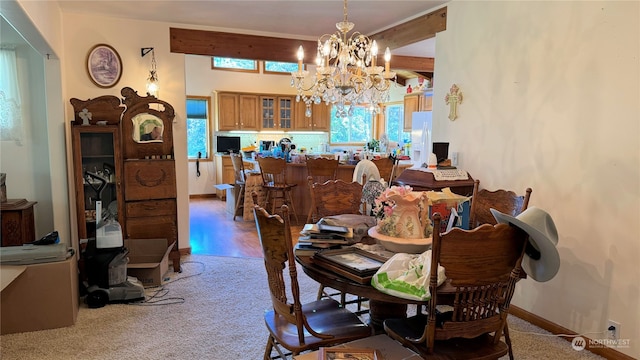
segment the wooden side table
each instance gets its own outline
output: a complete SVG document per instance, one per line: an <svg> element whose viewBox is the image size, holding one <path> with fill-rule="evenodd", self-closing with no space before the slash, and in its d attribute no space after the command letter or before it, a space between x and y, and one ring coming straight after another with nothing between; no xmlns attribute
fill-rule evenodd
<svg viewBox="0 0 640 360"><path fill-rule="evenodd" d="M28 201L25 199L8 199L6 202L0 203L1 233L1 246L18 246L23 244L32 242L36 240L34 214L34 206L37 202Z"/></svg>

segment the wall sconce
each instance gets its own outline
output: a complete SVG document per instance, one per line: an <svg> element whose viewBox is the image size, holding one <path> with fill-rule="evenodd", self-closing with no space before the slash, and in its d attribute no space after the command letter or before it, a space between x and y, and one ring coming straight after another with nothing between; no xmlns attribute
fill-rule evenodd
<svg viewBox="0 0 640 360"><path fill-rule="evenodd" d="M143 57L149 53L151 53L152 57L151 64L151 69L150 69L146 84L147 94L152 96L157 97L158 92L159 88L159 82L157 72L155 56L154 47L147 47L145 48L141 48L141 56Z"/></svg>

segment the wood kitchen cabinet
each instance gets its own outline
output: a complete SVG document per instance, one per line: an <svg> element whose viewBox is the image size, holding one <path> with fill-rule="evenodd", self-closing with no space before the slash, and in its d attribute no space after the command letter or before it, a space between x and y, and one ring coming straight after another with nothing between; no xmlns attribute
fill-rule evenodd
<svg viewBox="0 0 640 360"><path fill-rule="evenodd" d="M260 97L261 103L261 129L266 130L288 130L293 128L294 104L295 98L292 96L272 96L264 95Z"/></svg>
<svg viewBox="0 0 640 360"><path fill-rule="evenodd" d="M235 184L235 174L232 162L230 155L226 155L216 154L215 158L216 174L216 184ZM226 190L216 190L216 196L224 201L226 198Z"/></svg>
<svg viewBox="0 0 640 360"><path fill-rule="evenodd" d="M306 117L306 103L302 102L295 102L294 130L317 131L330 131L330 106L323 102L319 104L311 104L311 117Z"/></svg>
<svg viewBox="0 0 640 360"><path fill-rule="evenodd" d="M410 94L405 95L404 100L404 131L411 131L412 127L412 112L428 111L432 111L432 104L433 92L431 89L427 89L427 90L419 92L415 92Z"/></svg>
<svg viewBox="0 0 640 360"><path fill-rule="evenodd" d="M260 99L258 95L222 92L218 94L218 131L245 130L259 130L260 103Z"/></svg>

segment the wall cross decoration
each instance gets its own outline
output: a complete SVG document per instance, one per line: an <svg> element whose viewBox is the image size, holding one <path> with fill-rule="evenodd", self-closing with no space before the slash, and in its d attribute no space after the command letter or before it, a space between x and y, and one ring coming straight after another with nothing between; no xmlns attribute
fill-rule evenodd
<svg viewBox="0 0 640 360"><path fill-rule="evenodd" d="M450 110L448 117L452 122L458 117L457 108L458 104L461 104L463 100L463 96L456 84L453 84L450 89L449 93L445 95L445 101L447 105L449 105Z"/></svg>

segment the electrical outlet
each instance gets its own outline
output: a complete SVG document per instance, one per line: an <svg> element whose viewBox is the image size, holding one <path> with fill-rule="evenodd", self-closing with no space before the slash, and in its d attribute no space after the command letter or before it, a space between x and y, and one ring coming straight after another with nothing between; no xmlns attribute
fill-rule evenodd
<svg viewBox="0 0 640 360"><path fill-rule="evenodd" d="M621 323L611 320L608 321L607 330L610 339L616 340L620 338ZM612 328L613 326L614 330L608 330Z"/></svg>

